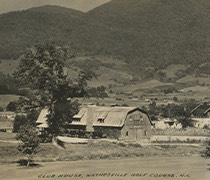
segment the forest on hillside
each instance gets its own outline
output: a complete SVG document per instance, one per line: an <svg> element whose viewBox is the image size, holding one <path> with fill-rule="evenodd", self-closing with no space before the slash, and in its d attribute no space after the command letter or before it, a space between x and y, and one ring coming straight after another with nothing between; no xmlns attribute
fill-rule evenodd
<svg viewBox="0 0 210 180"><path fill-rule="evenodd" d="M209 62L209 54L210 16L210 4L208 0L184 0L186 1L178 0L174 1L166 0L162 0L158 1L154 0L147 1L141 0L114 0L110 2L94 9L88 13L84 13L70 9L53 6L47 6L29 9L24 11L12 12L0 15L0 59L16 59L27 51L31 47L36 44L48 42L54 42L58 45L65 45L71 48L74 53L81 55L105 56L123 60L136 68L145 67L154 67L161 70L171 64L178 64L191 65L195 67L203 63Z"/></svg>

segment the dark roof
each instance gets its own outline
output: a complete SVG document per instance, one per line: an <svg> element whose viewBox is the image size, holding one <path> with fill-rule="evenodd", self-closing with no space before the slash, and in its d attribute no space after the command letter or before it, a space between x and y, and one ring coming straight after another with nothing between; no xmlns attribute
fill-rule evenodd
<svg viewBox="0 0 210 180"><path fill-rule="evenodd" d="M210 104L207 102L203 103L202 103L195 107L191 112L191 114L195 114L204 115L210 110Z"/></svg>
<svg viewBox="0 0 210 180"><path fill-rule="evenodd" d="M204 113L204 115L210 111L210 108L208 108Z"/></svg>
<svg viewBox="0 0 210 180"><path fill-rule="evenodd" d="M198 105L190 112L191 114L196 111L199 107L203 105L202 103Z"/></svg>

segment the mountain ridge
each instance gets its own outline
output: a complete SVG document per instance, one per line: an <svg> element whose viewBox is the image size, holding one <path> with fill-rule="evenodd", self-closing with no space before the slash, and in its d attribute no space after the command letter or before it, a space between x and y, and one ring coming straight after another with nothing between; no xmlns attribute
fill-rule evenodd
<svg viewBox="0 0 210 180"><path fill-rule="evenodd" d="M178 64L193 64L196 66L200 63L209 62L210 48L210 3L206 0L197 1L195 0L178 1L160 0L132 0L128 1L124 0L114 0L86 13L81 13L71 9L53 6L47 6L21 11L15 13L0 15L0 39L2 43L0 50L0 58L11 58L15 59L24 53L27 48L37 43L44 43L50 41L54 41L59 45L67 45L71 47L73 51L79 54L98 56L107 56L124 60L128 63L137 66L133 68L147 67L164 68L173 63Z"/></svg>

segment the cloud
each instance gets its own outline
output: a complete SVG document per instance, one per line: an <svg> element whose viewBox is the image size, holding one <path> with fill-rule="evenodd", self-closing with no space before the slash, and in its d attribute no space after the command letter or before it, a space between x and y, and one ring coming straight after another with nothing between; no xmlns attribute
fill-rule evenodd
<svg viewBox="0 0 210 180"><path fill-rule="evenodd" d="M29 8L41 6L46 5L55 5L78 10L85 12L86 12L94 8L110 1L111 0L0 0L0 13L5 13L11 11L24 10Z"/></svg>

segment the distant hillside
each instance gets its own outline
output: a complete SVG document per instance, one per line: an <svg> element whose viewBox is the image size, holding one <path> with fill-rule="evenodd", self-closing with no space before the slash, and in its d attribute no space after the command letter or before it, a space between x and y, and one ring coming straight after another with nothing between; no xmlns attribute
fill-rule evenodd
<svg viewBox="0 0 210 180"><path fill-rule="evenodd" d="M76 30L74 25L81 22L79 21L83 13L75 10L53 6L44 6L39 8L33 8L29 10L24 11L12 12L0 15L0 35L1 33L0 39L1 43L0 48L0 55L1 59L12 58L16 58L23 54L27 49L35 44L39 43L43 43L49 41L54 41L60 44L67 40L66 39L65 34L69 34L68 35L67 39L71 39L71 37L75 35L69 32ZM66 29L69 31L65 33Z"/></svg>
<svg viewBox="0 0 210 180"><path fill-rule="evenodd" d="M106 50L115 55L119 55L127 58L128 61L132 60L138 65L147 64L156 66L173 63L189 63L187 64L205 62L209 61L210 55L210 0L184 0L134 0L113 0L113 1L95 9L89 12L86 17L90 20L95 22L100 23L110 29L117 31L118 33L114 34L110 34L110 39L113 39L114 43L110 43Z"/></svg>
<svg viewBox="0 0 210 180"><path fill-rule="evenodd" d="M37 43L41 43L49 41L54 41L60 45L69 45L73 51L79 54L89 55L106 56L126 60L130 65L131 71L138 72L142 67L149 66L157 69L161 69L171 64L189 64L195 66L203 62L209 62L210 56L210 0L146 0L114 0L97 8L87 13L84 13L70 9L52 6L46 6L39 8L35 8L24 11L8 13L0 15L0 58L17 58L27 50L27 48Z"/></svg>

